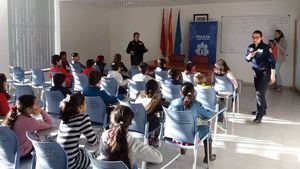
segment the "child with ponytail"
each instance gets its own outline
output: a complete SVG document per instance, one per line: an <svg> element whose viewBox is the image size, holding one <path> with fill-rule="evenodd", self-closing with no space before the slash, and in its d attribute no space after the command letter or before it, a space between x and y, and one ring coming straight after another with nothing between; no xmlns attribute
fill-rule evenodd
<svg viewBox="0 0 300 169"><path fill-rule="evenodd" d="M70 96L68 96L62 101L60 106L61 120L58 133L57 142L64 148L66 152L68 157L68 161L69 169L83 169L87 168L90 164L89 158L84 149L79 149L79 139L81 134L85 135L89 144L96 145L97 141L97 138L91 124L89 117L86 113L86 106L85 99L84 95L79 93L75 93Z"/></svg>
<svg viewBox="0 0 300 169"><path fill-rule="evenodd" d="M168 108L169 110L176 111L188 111L192 113L194 118L195 118L196 122L198 118L204 119L208 119L212 116L212 112L203 108L203 107L200 102L196 101L194 97L195 94L194 85L188 82L184 82L186 83L182 84L180 93L182 97L177 99L173 100ZM212 142L210 139L209 147L208 151L206 146L207 142L208 141L204 140L204 144L205 156L203 160L204 163L207 163L207 158L209 154L209 157L210 161L214 161L216 159L216 155L212 153ZM200 138L201 138L207 134L209 129L207 125L200 125L196 128L200 133L199 139Z"/></svg>
<svg viewBox="0 0 300 169"><path fill-rule="evenodd" d="M139 139L135 138L128 133L128 129L134 117L132 110L128 107L122 105L118 105L111 113L110 118L111 124L110 129L105 131L102 135L100 141L100 154L97 159L101 160L112 161L123 161L126 166L130 169L135 169L138 167L134 164L134 160L137 159L144 161L155 163L162 163L162 156L160 152L154 148L148 145L146 145L141 141Z"/></svg>
<svg viewBox="0 0 300 169"><path fill-rule="evenodd" d="M19 149L21 154L21 158L26 158L24 157L30 156L30 154L33 148L31 141L27 139L26 134L27 130L29 132L33 132L50 128L52 127L52 120L48 114L48 113L43 110L43 109L39 107L38 102L38 100L34 97L36 96L28 95L23 95L18 98L16 106L12 108L11 112L8 114L3 124L8 127L12 129L16 134L19 140ZM43 119L42 121L34 119L32 116L35 116L40 114L41 115Z"/></svg>

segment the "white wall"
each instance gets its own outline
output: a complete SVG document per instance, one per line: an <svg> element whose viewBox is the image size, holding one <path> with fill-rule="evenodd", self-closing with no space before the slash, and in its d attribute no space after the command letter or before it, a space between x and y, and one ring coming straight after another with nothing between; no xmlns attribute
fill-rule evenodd
<svg viewBox="0 0 300 169"><path fill-rule="evenodd" d="M61 42L61 50L66 50L69 56L74 52L78 52L81 58L81 61L84 65L86 60L90 58L94 58L100 54L107 56L110 52L109 21L109 11L101 8L87 5L78 4L65 2L60 2L60 14Z"/></svg>
<svg viewBox="0 0 300 169"><path fill-rule="evenodd" d="M225 3L209 4L185 6L177 6L173 7L173 31L175 34L175 26L177 19L177 13L178 9L181 9L181 18L183 42L183 53L187 55L187 51L189 27L189 22L195 13L208 13L210 18L211 19L220 21L222 16L233 16L256 15L291 15L289 50L288 49L289 56L286 63L282 67L282 72L284 85L292 86L293 61L294 41L295 24L294 22L296 18L299 18L300 12L299 8L300 6L300 1L296 0L288 0L284 2L275 1L273 2L258 2L236 3ZM144 8L139 8L117 9L110 11L110 26L111 54L118 52L122 54L124 58L129 58L125 51L128 43L132 38L132 33L136 31L141 32L141 39L150 50L144 57L145 61L156 59L160 57L160 41L161 23L162 7L146 7ZM253 82L253 75L250 64L246 63L242 55L230 54L220 54L220 32L219 30L218 54L218 58L222 58L226 60L236 77L242 79L247 82ZM129 59L123 59L128 66L130 62ZM166 17L167 19L168 12L167 11Z"/></svg>
<svg viewBox="0 0 300 169"><path fill-rule="evenodd" d="M0 59L0 72L5 74L8 75L9 71L9 66L8 68L9 62L9 50L8 31L8 17L7 4L7 0L0 0L0 52L1 50Z"/></svg>

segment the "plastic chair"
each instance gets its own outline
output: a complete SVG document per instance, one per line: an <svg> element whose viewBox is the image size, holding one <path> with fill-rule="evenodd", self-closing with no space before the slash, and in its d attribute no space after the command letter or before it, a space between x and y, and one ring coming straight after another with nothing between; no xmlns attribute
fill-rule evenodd
<svg viewBox="0 0 300 169"><path fill-rule="evenodd" d="M140 71L138 67L139 66L132 66L130 70L130 78L131 78L135 75L139 73L140 73Z"/></svg>
<svg viewBox="0 0 300 169"><path fill-rule="evenodd" d="M211 111L215 111L216 109L216 100L217 102L216 94L215 90L212 87L208 88L204 88L197 86L195 87L196 95L196 101L200 102L204 108L209 110Z"/></svg>
<svg viewBox="0 0 300 169"><path fill-rule="evenodd" d="M196 169L197 160L198 152L198 148L201 142L202 141L206 140L207 142L207 150L208 148L209 142L210 132L205 135L204 137L200 138L199 137L199 133L197 130L196 122L191 112L183 111L171 111L166 108L163 107L165 114L164 133L163 138L165 142L166 143L181 149L189 149L194 151L194 154L193 169ZM181 144L172 142L172 139L178 141L182 142L187 144ZM178 158L182 154L178 154L172 161L173 161ZM209 158L208 160L208 168L210 167Z"/></svg>
<svg viewBox="0 0 300 169"><path fill-rule="evenodd" d="M171 101L180 97L181 97L180 94L180 90L181 86L179 85L169 85L161 84L161 88L162 88L161 92L163 97L164 98L168 101Z"/></svg>
<svg viewBox="0 0 300 169"><path fill-rule="evenodd" d="M31 70L32 74L31 78L32 86L32 87L37 88L46 88L51 86L51 83L50 82L46 82L44 76L44 72L40 69L33 69Z"/></svg>
<svg viewBox="0 0 300 169"><path fill-rule="evenodd" d="M75 63L76 64L72 63L69 63L71 69L71 73L73 74L78 73L76 74L82 73L82 68L79 66L81 65L79 65Z"/></svg>
<svg viewBox="0 0 300 169"><path fill-rule="evenodd" d="M30 84L17 83L13 83L13 87L14 86L16 90L16 94L15 97L16 99L21 96L24 95L30 95L34 96L35 95L33 90L31 86L30 85Z"/></svg>
<svg viewBox="0 0 300 169"><path fill-rule="evenodd" d="M119 101L121 105L127 106L132 110L134 114L134 118L131 125L130 125L128 130L132 135L133 137L140 138L144 138L145 142L148 142L148 138L150 134L159 129L160 127L157 128L151 131L149 131L149 124L147 120L147 116L146 111L144 107L141 103L134 103Z"/></svg>
<svg viewBox="0 0 300 169"><path fill-rule="evenodd" d="M128 167L121 161L102 161L95 159L90 158L92 165L94 169L128 169Z"/></svg>
<svg viewBox="0 0 300 169"><path fill-rule="evenodd" d="M56 142L50 141L39 141L38 138L29 132L26 132L26 134L27 138L31 141L35 150L33 154L32 165L32 169L67 169L68 167L68 160L67 155L63 148Z"/></svg>
<svg viewBox="0 0 300 169"><path fill-rule="evenodd" d="M1 168L10 169L19 169L20 157L20 155L18 149L18 139L15 133L9 128L5 126L0 126L0 162Z"/></svg>
<svg viewBox="0 0 300 169"><path fill-rule="evenodd" d="M74 91L78 91L82 92L83 90L89 86L88 77L86 75L82 74L73 73L72 76L73 74L74 82Z"/></svg>
<svg viewBox="0 0 300 169"><path fill-rule="evenodd" d="M25 74L24 70L20 67L16 67L10 66L11 74L11 76L14 82L21 83L29 83L30 81L29 79L25 79Z"/></svg>
<svg viewBox="0 0 300 169"><path fill-rule="evenodd" d="M117 96L118 94L118 85L115 79L114 78L104 77L101 80L101 88L107 92L110 96Z"/></svg>
<svg viewBox="0 0 300 169"><path fill-rule="evenodd" d="M146 82L144 81L134 81L129 79L128 82L129 80L129 97L132 99L136 99L138 94L142 91L145 90L146 86Z"/></svg>
<svg viewBox="0 0 300 169"><path fill-rule="evenodd" d="M44 93L43 94L45 99L45 103L46 111L51 114L58 115L60 114L60 109L59 107L60 103L64 98L63 94L58 90L54 91L44 91Z"/></svg>
<svg viewBox="0 0 300 169"><path fill-rule="evenodd" d="M97 123L101 124L103 128L106 128L107 126L107 119L108 117L107 112L106 105L102 99L101 97L91 97L87 96L85 97L86 105L86 112L87 112L89 116L91 121Z"/></svg>
<svg viewBox="0 0 300 169"><path fill-rule="evenodd" d="M194 84L194 79L193 81L194 75L195 74L187 74L183 72L182 73L183 83L186 82L188 82Z"/></svg>
<svg viewBox="0 0 300 169"><path fill-rule="evenodd" d="M166 71L160 71L154 70L155 75L155 79L161 83L165 83L163 82L168 79L168 72Z"/></svg>

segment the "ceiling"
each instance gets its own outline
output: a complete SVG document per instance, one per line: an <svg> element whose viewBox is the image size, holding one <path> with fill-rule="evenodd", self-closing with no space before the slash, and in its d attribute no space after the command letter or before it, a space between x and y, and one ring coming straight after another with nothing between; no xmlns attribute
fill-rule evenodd
<svg viewBox="0 0 300 169"><path fill-rule="evenodd" d="M220 3L229 2L227 3L234 2L249 2L249 0L60 0L62 1L66 1L76 3L81 3L100 6L104 8L113 8L142 7L146 7L163 6L167 6L186 5L198 4L209 3ZM251 0L254 1L279 1L277 0Z"/></svg>

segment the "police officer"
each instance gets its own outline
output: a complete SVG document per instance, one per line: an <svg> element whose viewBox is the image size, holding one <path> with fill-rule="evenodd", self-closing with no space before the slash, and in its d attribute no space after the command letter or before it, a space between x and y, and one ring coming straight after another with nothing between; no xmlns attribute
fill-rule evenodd
<svg viewBox="0 0 300 169"><path fill-rule="evenodd" d="M273 84L275 81L275 61L273 57L273 55L269 46L262 41L262 32L258 30L257 30L252 33L252 37L253 43L248 48L247 53L245 58L247 62L252 62L252 70L253 68L255 74L254 77L254 81L256 93L256 95L257 111L251 112L254 116L256 113L256 117L253 121L256 123L261 123L263 116L267 114L266 113L267 106L265 98L265 93L267 89L269 83Z"/></svg>
<svg viewBox="0 0 300 169"><path fill-rule="evenodd" d="M143 42L139 40L140 36L141 35L137 32L136 31L133 35L134 39L133 41L129 42L126 52L126 53L130 54L131 58L131 66L136 66L143 62L143 55L149 50L147 49L146 49Z"/></svg>

